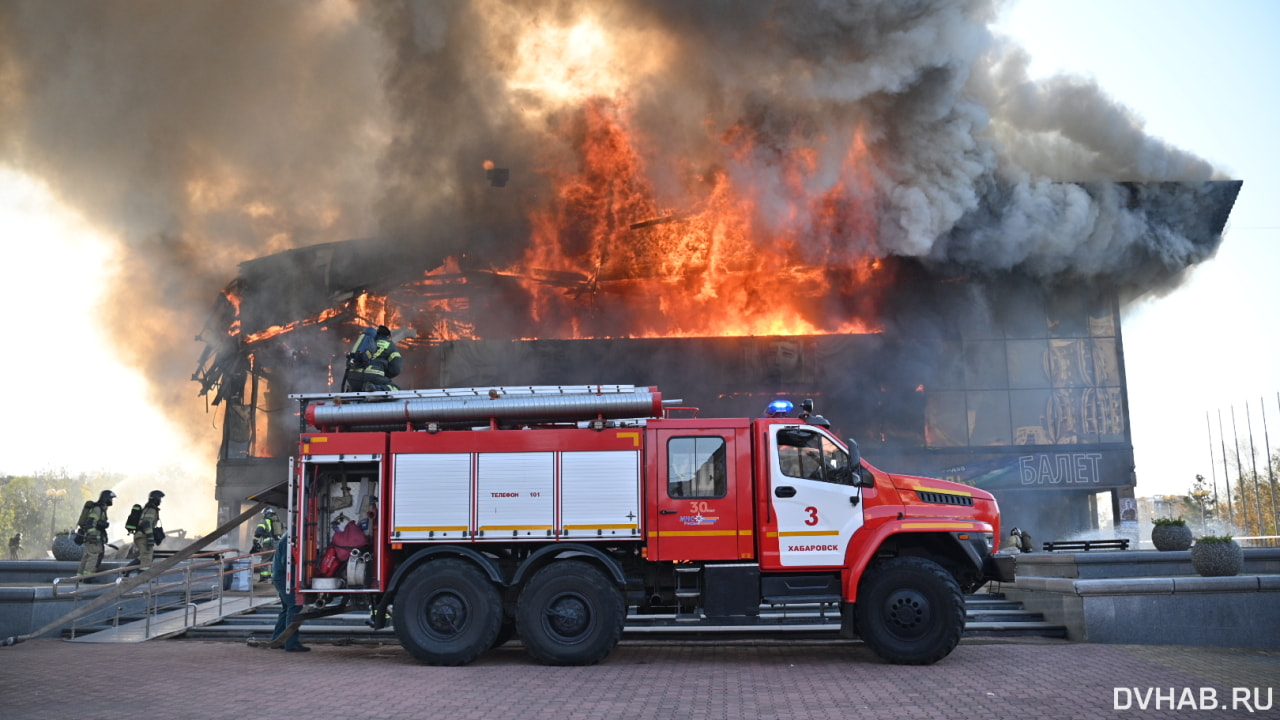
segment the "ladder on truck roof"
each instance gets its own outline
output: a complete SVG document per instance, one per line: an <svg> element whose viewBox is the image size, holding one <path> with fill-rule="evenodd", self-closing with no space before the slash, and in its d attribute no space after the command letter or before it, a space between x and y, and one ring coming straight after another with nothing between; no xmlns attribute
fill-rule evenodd
<svg viewBox="0 0 1280 720"><path fill-rule="evenodd" d="M494 386L454 388L421 389L363 392L334 392L299 394L290 394L288 398L299 400L355 399L369 399L388 400L422 398L450 398L555 395L596 395L647 392L650 388L638 388L633 385L540 385L536 386Z"/></svg>

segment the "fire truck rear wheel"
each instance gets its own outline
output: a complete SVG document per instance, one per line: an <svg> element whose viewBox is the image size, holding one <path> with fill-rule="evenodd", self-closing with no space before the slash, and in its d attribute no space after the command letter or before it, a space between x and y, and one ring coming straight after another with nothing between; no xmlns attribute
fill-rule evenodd
<svg viewBox="0 0 1280 720"><path fill-rule="evenodd" d="M502 646L516 637L516 632L514 620L503 620L498 634L493 643L494 648Z"/></svg>
<svg viewBox="0 0 1280 720"><path fill-rule="evenodd" d="M516 616L517 632L528 653L540 663L552 665L590 665L599 662L613 650L621 637L626 616L626 609L622 594L598 568L583 562L570 560L555 562L536 573L521 593L518 602Z"/></svg>
<svg viewBox="0 0 1280 720"><path fill-rule="evenodd" d="M495 586L474 566L458 559L442 559L425 564L414 571L396 595L394 627L397 637L406 650L418 660L431 665L451 666L467 664L492 647L498 635L503 613L501 599Z"/></svg>
<svg viewBox="0 0 1280 720"><path fill-rule="evenodd" d="M855 611L858 634L877 655L894 664L921 665L932 664L949 654L957 645L963 632L965 620L964 600L958 583L943 567L931 560L919 557L897 557L869 568L861 581Z"/></svg>

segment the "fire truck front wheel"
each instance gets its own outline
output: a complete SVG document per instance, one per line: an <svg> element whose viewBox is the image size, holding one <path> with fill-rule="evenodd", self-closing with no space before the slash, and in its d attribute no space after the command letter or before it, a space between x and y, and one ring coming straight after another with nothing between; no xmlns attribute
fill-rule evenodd
<svg viewBox="0 0 1280 720"><path fill-rule="evenodd" d="M555 562L536 573L519 596L516 615L517 632L528 653L540 663L551 665L590 665L599 662L613 650L621 637L626 616L626 609L622 594L598 569L584 562L569 560Z"/></svg>
<svg viewBox="0 0 1280 720"><path fill-rule="evenodd" d="M923 665L935 663L950 653L959 642L965 623L964 597L956 580L936 562L922 557L896 557L868 568L860 584L855 612L858 634L877 655L895 664Z"/></svg>
<svg viewBox="0 0 1280 720"><path fill-rule="evenodd" d="M443 559L430 562L416 569L396 595L393 627L399 640L409 653L420 661L431 665L450 666L467 664L492 647L500 628L503 613L501 599L497 590L478 569L462 560Z"/></svg>

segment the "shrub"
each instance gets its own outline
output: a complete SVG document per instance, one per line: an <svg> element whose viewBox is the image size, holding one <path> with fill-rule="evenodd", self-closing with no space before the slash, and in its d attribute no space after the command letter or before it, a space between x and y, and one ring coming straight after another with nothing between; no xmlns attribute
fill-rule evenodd
<svg viewBox="0 0 1280 720"><path fill-rule="evenodd" d="M1186 522L1183 518L1179 517L1177 518L1158 518L1153 521L1153 526L1185 526Z"/></svg>

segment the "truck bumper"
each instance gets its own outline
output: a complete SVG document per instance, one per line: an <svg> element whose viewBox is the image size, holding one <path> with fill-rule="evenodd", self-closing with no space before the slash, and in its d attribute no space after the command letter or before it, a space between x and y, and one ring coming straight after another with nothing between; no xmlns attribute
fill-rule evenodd
<svg viewBox="0 0 1280 720"><path fill-rule="evenodd" d="M989 581L1008 582L1015 582L1015 557L1011 555L993 554L985 558L983 564L983 574Z"/></svg>

